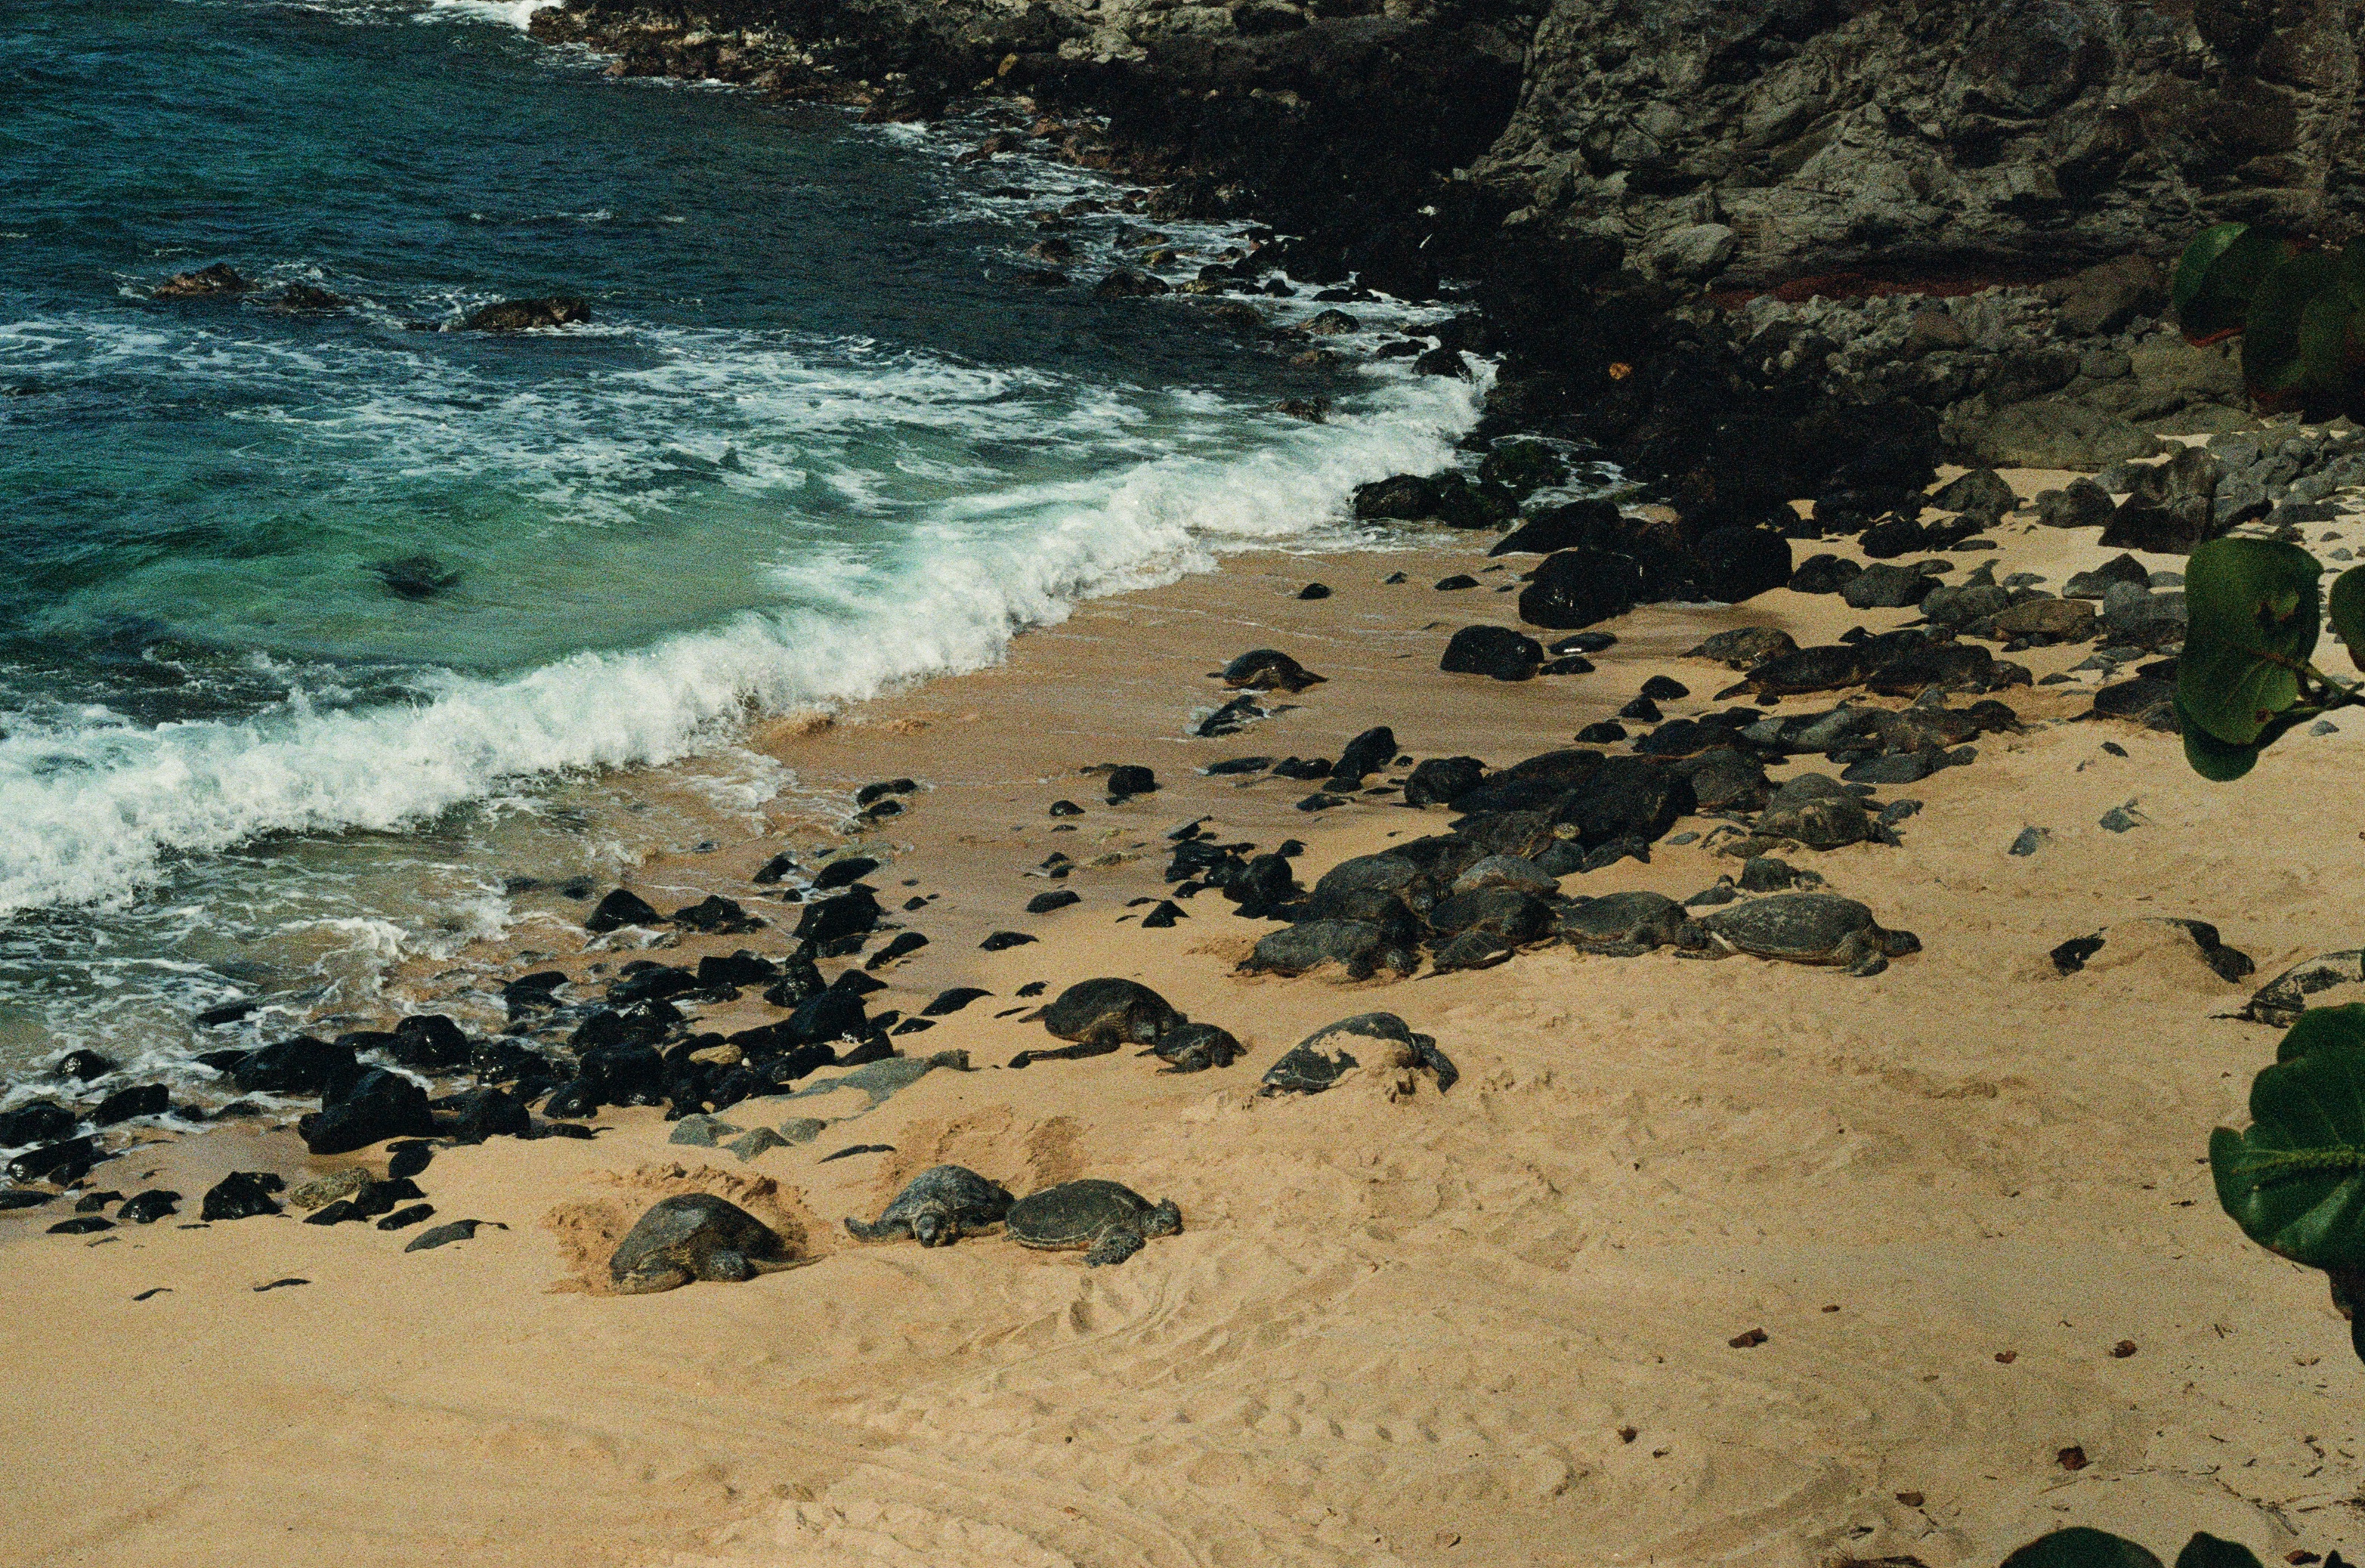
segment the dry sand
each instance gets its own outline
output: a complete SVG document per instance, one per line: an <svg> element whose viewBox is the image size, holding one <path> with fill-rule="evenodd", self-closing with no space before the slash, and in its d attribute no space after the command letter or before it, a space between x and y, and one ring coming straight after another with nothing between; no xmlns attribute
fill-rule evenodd
<svg viewBox="0 0 2365 1568"><path fill-rule="evenodd" d="M1175 930L1138 930L1171 825L1206 813L1227 839L1306 839L1301 877L1444 821L1380 801L1314 816L1293 809L1306 787L1196 777L1195 766L1246 753L1317 755L1384 721L1408 753L1511 760L1560 744L1664 671L1707 700L1729 674L1679 652L1712 629L1772 622L1809 640L1910 618L1778 591L1731 610L1655 607L1627 618L1597 674L1504 685L1434 668L1452 628L1512 619L1512 596L1428 585L1485 566L1482 540L1440 536L1403 555L1236 558L1220 575L1096 605L1017 643L1008 665L766 737L801 782L776 834L644 866L633 883L659 904L721 890L778 917L744 879L785 837L811 847L813 802L901 773L931 786L876 838L900 853L872 881L933 938L873 1009L973 982L997 994L899 1046L968 1052L979 1071L937 1070L863 1118L754 1160L669 1145L657 1111L607 1112L598 1138L446 1149L421 1179L439 1212L506 1226L414 1256L402 1234L275 1219L50 1238L50 1213L0 1217L0 1472L9 1476L0 1560L32 1564L909 1564L915 1568L1287 1564L1991 1563L2030 1536L2073 1522L2122 1529L2167 1553L2202 1528L2275 1557L2365 1545L2352 1422L2360 1373L2318 1276L2266 1257L2217 1211L2202 1156L2276 1037L2223 1016L2242 996L2145 918L2200 916L2270 972L2359 938L2349 912L2365 847L2351 812L2353 735L2288 741L2238 789L2194 778L2171 736L2075 722L2091 681L2013 693L2032 726L1918 787L1903 844L1797 857L1926 946L1871 980L1818 969L1535 951L1496 969L1393 983L1241 978L1233 967L1262 927L1203 895ZM936 1160L968 1163L1019 1191L1090 1172L1179 1203L1186 1229L1113 1270L982 1237L946 1249L854 1243L835 1226ZM623 1298L591 1291L610 1238L657 1194L695 1187L737 1196L801 1236L813 1263L752 1282ZM1235 1068L1176 1077L1128 1054L1000 1068L1042 1031L997 1013L1025 981L1139 977L1251 1047ZM1426 1076L1370 1068L1312 1100L1256 1099L1262 1069L1315 1026L1378 1007L1436 1036L1464 1075L1443 1095ZM1272 722L1222 742L1179 738L1223 694L1205 673L1252 645L1282 646L1331 678ZM222 1170L320 1170L286 1133L220 1132L101 1166L93 1184L199 1191ZM1564 883L1689 895L1736 867L1695 843ZM2005 529L2001 567L2062 576L2102 558L2093 535ZM517 955L488 949L409 978L422 999L476 987ZM1077 767L1144 762L1167 788L1109 809ZM520 935L574 974L629 955L559 948L557 910ZM2083 974L2056 976L2047 950L2106 925L2113 940ZM665 957L783 944L778 932L689 940ZM813 1113L810 1100L734 1106L743 1127ZM1057 848L1089 865L1060 884L1021 876ZM1084 901L1048 917L1019 910L1055 885ZM752 1000L711 1014L724 1029L776 1015ZM994 955L975 943L999 927L1043 940ZM1060 834L1045 808L1065 796L1089 809ZM2023 826L2052 832L2033 857L2004 853ZM2114 834L2097 820L2131 801L2143 825ZM2026 656L2040 675L2084 656L2064 648ZM853 1142L894 1151L822 1161Z"/></svg>

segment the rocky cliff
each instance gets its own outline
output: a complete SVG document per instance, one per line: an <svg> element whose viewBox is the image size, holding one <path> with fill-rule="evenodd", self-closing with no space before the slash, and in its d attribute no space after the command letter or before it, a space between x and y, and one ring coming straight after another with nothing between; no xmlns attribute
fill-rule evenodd
<svg viewBox="0 0 2365 1568"><path fill-rule="evenodd" d="M2168 255L2206 222L2236 217L2314 230L2348 229L2364 202L2352 170L2359 147L2357 9L2350 0L1556 0L1533 34L1517 112L1476 175L1518 207L1514 223L1615 237L1659 275L1749 287L1846 268L1900 275L2058 273L2131 251Z"/></svg>

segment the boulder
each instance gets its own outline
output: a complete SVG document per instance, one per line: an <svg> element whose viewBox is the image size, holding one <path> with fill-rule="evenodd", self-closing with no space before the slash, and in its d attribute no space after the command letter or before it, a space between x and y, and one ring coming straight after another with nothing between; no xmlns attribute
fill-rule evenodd
<svg viewBox="0 0 2365 1568"><path fill-rule="evenodd" d="M2168 301L2167 281L2157 263L2141 254L2131 254L2085 269L2069 279L2056 311L2060 329L2073 336L2090 336L2117 332L2139 315L2157 314Z"/></svg>
<svg viewBox="0 0 2365 1568"><path fill-rule="evenodd" d="M1574 548L1599 548L1622 537L1625 520L1615 503L1602 498L1592 498L1545 509L1530 517L1489 550L1489 557L1516 553L1549 554Z"/></svg>
<svg viewBox="0 0 2365 1568"><path fill-rule="evenodd" d="M805 905L793 935L798 941L819 946L873 930L884 914L874 895L866 888L857 885L833 897Z"/></svg>
<svg viewBox="0 0 2365 1568"><path fill-rule="evenodd" d="M2048 398L2013 404L1971 424L1957 439L1972 457L1990 466L2096 470L2121 460L2151 456L2164 449L2160 441L2126 420L2085 403L2065 398Z"/></svg>
<svg viewBox="0 0 2365 1568"><path fill-rule="evenodd" d="M1404 785L1403 799L1407 805L1421 807L1444 803L1482 783L1486 773L1479 758L1466 756L1425 759L1415 767Z"/></svg>
<svg viewBox="0 0 2365 1568"><path fill-rule="evenodd" d="M1787 584L1792 576L1792 551L1789 540L1771 529L1752 527L1714 530L1704 536L1695 548L1700 572L1700 585L1709 599L1735 604Z"/></svg>
<svg viewBox="0 0 2365 1568"><path fill-rule="evenodd" d="M1904 608L1918 604L1936 585L1936 579L1915 569L1883 562L1866 567L1839 590L1844 602L1855 609Z"/></svg>
<svg viewBox="0 0 2365 1568"><path fill-rule="evenodd" d="M2136 471L2135 488L2107 522L2100 543L2106 548L2132 549L2153 553L2184 554L2216 532L2214 496L2224 470L2218 457L2204 447L2183 447L2166 464Z"/></svg>
<svg viewBox="0 0 2365 1568"><path fill-rule="evenodd" d="M2037 521L2044 526L2057 528L2096 526L2107 522L2117 508L2109 492L2091 479L2079 478L2064 488L2039 492L2034 500Z"/></svg>
<svg viewBox="0 0 2365 1568"><path fill-rule="evenodd" d="M191 272L174 274L157 285L151 297L162 299L217 297L239 295L249 291L255 286L227 263L218 263Z"/></svg>
<svg viewBox="0 0 2365 1568"><path fill-rule="evenodd" d="M281 1213L281 1204L271 1195L285 1190L285 1180L275 1173L234 1171L206 1192L202 1198L201 1215L204 1222L212 1223Z"/></svg>
<svg viewBox="0 0 2365 1568"><path fill-rule="evenodd" d="M1444 672L1480 674L1504 682L1531 679L1544 660L1541 646L1533 639L1508 628L1475 624L1460 630L1450 641L1439 666Z"/></svg>
<svg viewBox="0 0 2365 1568"><path fill-rule="evenodd" d="M1837 594L1864 569L1861 564L1850 559L1828 554L1821 554L1810 557L1795 570L1788 585L1792 591L1808 594Z"/></svg>
<svg viewBox="0 0 2365 1568"><path fill-rule="evenodd" d="M230 1067L229 1076L241 1092L291 1095L326 1095L359 1076L360 1071L353 1052L306 1036L300 1036L247 1053Z"/></svg>
<svg viewBox="0 0 2365 1568"><path fill-rule="evenodd" d="M1527 623L1559 630L1576 630L1629 612L1642 599L1644 588L1640 566L1631 556L1588 549L1571 549L1552 554L1541 565L1518 599L1519 618Z"/></svg>
<svg viewBox="0 0 2365 1568"><path fill-rule="evenodd" d="M625 890L616 889L601 899L585 922L585 929L595 934L603 934L629 925L653 926L662 923L662 917L645 901Z"/></svg>
<svg viewBox="0 0 2365 1568"><path fill-rule="evenodd" d="M373 1069L365 1071L333 1101L325 1101L322 1112L298 1119L298 1131L311 1155L319 1156L347 1153L394 1137L432 1137L437 1130L425 1089L389 1070Z"/></svg>
<svg viewBox="0 0 2365 1568"><path fill-rule="evenodd" d="M503 332L558 327L589 321L589 312L584 299L573 297L548 297L495 302L468 314L460 324L462 330Z"/></svg>

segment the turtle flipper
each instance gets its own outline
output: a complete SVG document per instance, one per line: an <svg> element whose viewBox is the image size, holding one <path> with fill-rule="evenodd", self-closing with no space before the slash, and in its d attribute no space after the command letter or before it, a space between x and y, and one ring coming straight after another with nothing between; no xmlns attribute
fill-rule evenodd
<svg viewBox="0 0 2365 1568"><path fill-rule="evenodd" d="M1435 1076L1439 1091L1442 1092L1451 1089L1459 1078L1459 1069L1438 1047L1433 1037L1416 1034L1414 1047L1417 1064L1430 1070Z"/></svg>
<svg viewBox="0 0 2365 1568"><path fill-rule="evenodd" d="M1121 1263L1141 1249L1146 1243L1137 1229L1113 1226L1100 1235L1086 1254L1084 1260L1089 1267Z"/></svg>
<svg viewBox="0 0 2365 1568"><path fill-rule="evenodd" d="M877 1241L909 1234L908 1228L904 1226L883 1223L869 1223L861 1221L847 1215L842 1222L847 1232L857 1239L864 1241Z"/></svg>
<svg viewBox="0 0 2365 1568"><path fill-rule="evenodd" d="M671 1290L691 1282L692 1276L689 1271L678 1265L666 1265L661 1267L633 1271L613 1279L614 1289L618 1294L655 1294Z"/></svg>

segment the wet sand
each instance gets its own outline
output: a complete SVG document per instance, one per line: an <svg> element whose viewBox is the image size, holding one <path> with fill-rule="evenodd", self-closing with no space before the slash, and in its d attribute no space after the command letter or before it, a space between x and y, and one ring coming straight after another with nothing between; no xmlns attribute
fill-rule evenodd
<svg viewBox="0 0 2365 1568"><path fill-rule="evenodd" d="M1262 931L1209 892L1171 930L1139 930L1176 824L1205 816L1226 842L1304 840L1299 879L1448 821L1381 796L1308 814L1306 785L1198 775L1237 755L1321 756L1382 722L1407 753L1509 762L1562 745L1664 673L1692 689L1668 713L1700 712L1733 675L1681 651L1726 626L1776 624L1805 643L1914 618L1778 590L1734 608L1652 607L1622 619L1596 674L1507 684L1436 670L1453 629L1516 619L1485 536L1435 533L1398 554L1235 556L1219 574L1098 603L1017 642L1006 665L759 737L798 781L759 835L717 812L712 853L650 858L627 883L663 910L720 891L776 924L749 937L683 937L655 957L783 948L795 913L745 879L784 844L809 863L857 785L908 775L925 788L859 843L893 851L869 882L930 945L889 971L873 1012L972 983L994 993L898 1047L969 1054L860 1117L754 1159L671 1145L658 1110L603 1112L598 1137L443 1149L420 1181L439 1212L507 1226L407 1256L408 1233L260 1218L183 1230L223 1170L323 1170L286 1132L224 1130L98 1167L91 1186L174 1185L190 1198L180 1219L82 1238L40 1234L64 1206L0 1217L0 1449L9 1560L35 1563L1199 1564L1991 1563L2028 1537L2073 1522L2122 1529L2164 1553L2203 1529L2270 1554L2365 1546L2348 1421L2360 1374L2318 1276L2265 1257L2216 1209L2202 1155L2277 1036L2225 1016L2243 996L2147 917L2209 919L2261 972L2355 941L2349 892L2365 854L2354 823L2287 807L2348 784L2353 735L2291 739L2231 790L2191 776L2173 736L2080 721L2094 678L2006 692L2029 727L1980 740L1978 761L1879 795L1923 801L1902 842L1792 857L1924 944L1885 973L1540 949L1495 969L1400 981L1241 976L1235 967ZM851 1241L837 1216L874 1214L912 1172L950 1159L1022 1191L1090 1173L1179 1204L1185 1228L1111 1270L984 1236L942 1249ZM600 1289L606 1240L657 1195L695 1188L746 1200L813 1260L750 1282L621 1298ZM1171 1076L1132 1054L1001 1067L1047 1038L1014 993L1103 974L1138 978L1250 1047L1233 1068ZM1375 1008L1438 1037L1462 1081L1373 1066L1317 1098L1258 1099L1257 1076L1314 1027ZM510 937L400 977L410 999L488 1024L488 983L528 962L592 978L633 955L568 929L583 909L558 900ZM1227 694L1206 673L1250 646L1282 647L1329 679L1239 736L1182 738ZM1703 839L1563 882L1569 893L1645 888L1684 898L1739 868ZM2105 558L2094 537L2005 523L1996 561L2060 580ZM1148 765L1164 788L1113 808L1080 767ZM843 1094L732 1106L736 1126L855 1110ZM2081 974L2057 976L2047 951L2105 926L2111 941ZM689 771L616 781L667 806L696 797ZM701 1014L725 1032L779 1016L752 996ZM1062 881L1025 876L1057 850L1083 864ZM1026 899L1061 886L1082 902L1033 917ZM2089 648L2014 655L2042 677ZM977 943L1006 928L1041 940L995 954ZM2034 857L2005 854L2026 826L2052 834ZM2131 802L2141 825L2112 834L2099 818Z"/></svg>

